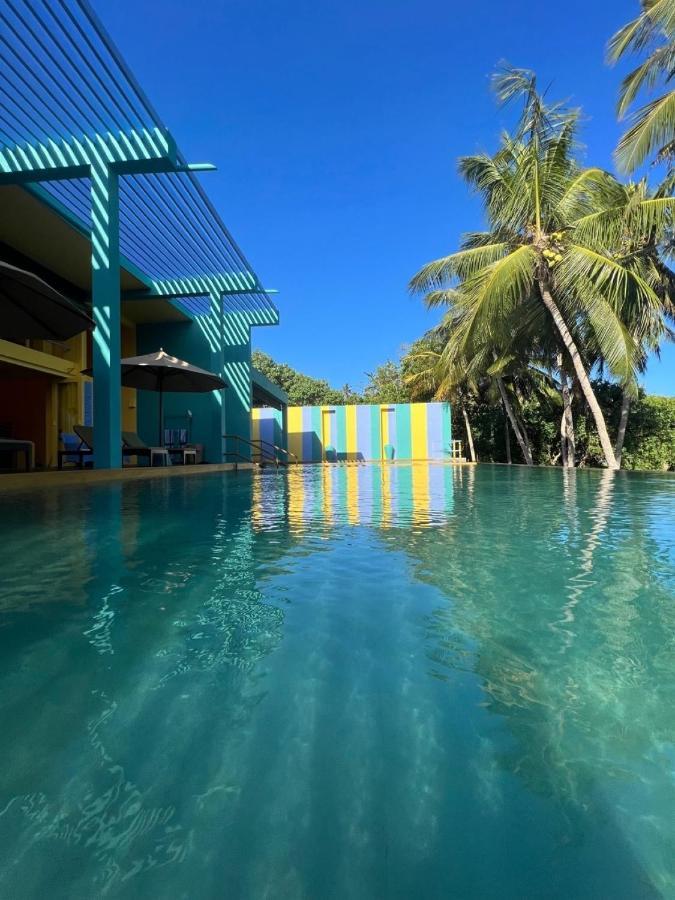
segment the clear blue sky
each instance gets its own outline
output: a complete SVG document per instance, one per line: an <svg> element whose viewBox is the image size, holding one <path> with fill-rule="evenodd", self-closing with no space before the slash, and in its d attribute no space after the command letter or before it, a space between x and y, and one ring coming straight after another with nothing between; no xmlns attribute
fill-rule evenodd
<svg viewBox="0 0 675 900"><path fill-rule="evenodd" d="M220 171L203 178L225 221L266 285L280 290L281 327L255 329L255 345L307 373L360 388L368 371L399 352L436 320L405 292L407 281L423 262L453 250L462 231L480 227L480 208L456 175L457 156L494 146L504 120L489 92L489 75L501 59L536 70L543 85L552 82L551 94L583 107L587 117L583 135L588 161L608 167L620 130L613 113L619 74L603 65L605 40L638 10L637 0L571 0L535 8L529 0L466 2L450 0L182 0L94 0L97 10L189 160L216 162ZM675 348L671 344L649 370L645 385L651 392L675 394Z"/></svg>

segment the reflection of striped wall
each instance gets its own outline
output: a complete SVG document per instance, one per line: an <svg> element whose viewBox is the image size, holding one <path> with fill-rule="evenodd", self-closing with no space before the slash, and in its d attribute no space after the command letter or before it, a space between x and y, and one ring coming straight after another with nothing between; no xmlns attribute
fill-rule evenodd
<svg viewBox="0 0 675 900"><path fill-rule="evenodd" d="M375 465L371 466L344 465L324 466L319 472L309 473L301 467L291 467L286 482L287 515L291 531L297 534L310 528L313 534L336 525L364 525L384 528L405 527L424 528L435 522L446 522L453 509L453 491L455 482L463 483L465 470L418 461L402 466ZM257 480L254 485L253 527L261 530L269 526L270 511L265 508L266 493L261 482ZM274 509L274 516L284 515L283 505ZM465 474L470 480L473 476L473 469Z"/></svg>
<svg viewBox="0 0 675 900"><path fill-rule="evenodd" d="M413 404L358 405L330 407L289 407L287 448L301 462L320 462L326 458L326 448L334 448L338 461L377 460L385 458L385 445L391 445L395 460L449 459L451 451L451 411L448 403L417 403ZM273 408L253 409L253 437L270 441L271 428L279 438L281 426L281 413Z"/></svg>

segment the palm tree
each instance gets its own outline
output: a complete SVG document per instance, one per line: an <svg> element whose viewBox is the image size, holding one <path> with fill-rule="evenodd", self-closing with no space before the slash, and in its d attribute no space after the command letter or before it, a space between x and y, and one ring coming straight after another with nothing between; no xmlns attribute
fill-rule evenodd
<svg viewBox="0 0 675 900"><path fill-rule="evenodd" d="M413 400L424 401L434 400L449 401L462 412L471 462L477 462L472 430L467 408L472 399L478 395L478 386L463 367L454 361L448 362L447 351L450 334L447 316L442 323L415 342L403 358L401 366L402 376Z"/></svg>
<svg viewBox="0 0 675 900"><path fill-rule="evenodd" d="M661 305L657 292L645 276L646 262L638 255L627 259L612 252L619 228L663 234L672 220L673 198L652 198L633 203L628 214L622 205L623 188L608 172L595 168L580 168L573 158L577 114L544 104L532 72L508 68L495 78L496 92L503 103L519 97L524 103L515 137L503 134L499 151L493 156L482 154L460 159L460 173L482 198L489 230L465 235L459 251L425 265L410 281L411 291L425 293L429 304L450 285L452 303L462 311L466 343L496 342L507 348L514 317L524 321L537 318L543 306L550 317L594 420L607 466L619 468L605 421L575 336L590 330L611 373L623 379L634 365L635 343L619 317L630 295L641 309L652 310Z"/></svg>
<svg viewBox="0 0 675 900"><path fill-rule="evenodd" d="M618 106L619 118L624 118L642 89L653 90L659 83L668 85L675 73L675 0L640 0L641 14L622 28L608 42L608 59L614 64L629 52L648 52L646 59L626 76L621 85ZM648 157L656 156L657 160L672 159L675 152L675 91L667 91L635 111L632 125L621 139L616 154L618 164L624 172L631 173L645 162Z"/></svg>
<svg viewBox="0 0 675 900"><path fill-rule="evenodd" d="M620 318L634 345L632 365L621 377L622 400L617 435L614 447L615 456L620 464L631 402L638 392L638 377L644 374L650 353L658 353L662 341L674 337L669 324L675 322L675 307L673 303L675 278L663 259L672 252L666 244L668 237L668 211L672 209L672 200L668 199L665 184L652 193L645 178L638 182L620 186L614 206L601 212L601 230L606 241L611 243L614 254L622 259L627 267L633 268L650 286L661 302L657 305L643 304L633 288L625 292ZM649 202L659 203L664 197L666 201L663 205L666 212L660 227L655 227L649 218L642 220L634 215L634 210ZM590 333L586 341L587 350L595 354L595 359L602 364L602 350ZM592 230L593 224L590 218L587 226Z"/></svg>
<svg viewBox="0 0 675 900"><path fill-rule="evenodd" d="M507 348L486 341L481 345L467 341L464 329L467 321L461 309L451 298L457 299L455 292L438 291L428 297L430 305L449 307L439 325L412 346L402 363L404 379L415 399L451 400L461 411L464 418L470 452L474 462L473 440L466 407L479 396L490 405L500 404L504 408L506 432L513 431L527 465L533 465L533 452L522 415L522 401L533 396L540 402L550 402L553 391L552 380L545 371L546 362L537 356L537 342L514 322L510 344Z"/></svg>

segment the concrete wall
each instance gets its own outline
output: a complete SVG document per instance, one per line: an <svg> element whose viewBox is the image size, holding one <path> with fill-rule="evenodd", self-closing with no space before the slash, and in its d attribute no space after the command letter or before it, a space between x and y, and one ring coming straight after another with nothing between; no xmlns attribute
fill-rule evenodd
<svg viewBox="0 0 675 900"><path fill-rule="evenodd" d="M333 458L333 453L326 448L333 448L336 461L379 460L385 458L385 445L393 447L394 460L450 459L452 443L451 411L449 403L400 404L305 407L288 407L288 449L301 462L318 462ZM281 413L275 409L262 408L253 410L253 423L254 435L268 441L267 435L278 432L281 426Z"/></svg>

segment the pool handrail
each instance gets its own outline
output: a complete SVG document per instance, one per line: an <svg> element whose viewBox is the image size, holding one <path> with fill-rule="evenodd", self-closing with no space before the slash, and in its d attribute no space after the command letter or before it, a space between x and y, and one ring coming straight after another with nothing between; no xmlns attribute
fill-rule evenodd
<svg viewBox="0 0 675 900"><path fill-rule="evenodd" d="M277 468L281 465L287 466L288 462L283 460L279 460L276 454L272 454L262 448L262 444L274 447L276 446L270 443L258 439L252 440L237 434L224 434L222 439L229 440L233 440L249 446L260 455L260 464L265 461L274 463ZM236 450L228 451L224 451L224 456L234 456L245 461L257 461L248 458ZM284 448L275 448L282 452Z"/></svg>

